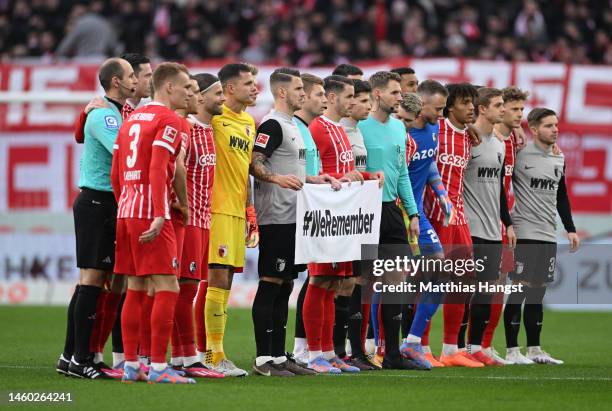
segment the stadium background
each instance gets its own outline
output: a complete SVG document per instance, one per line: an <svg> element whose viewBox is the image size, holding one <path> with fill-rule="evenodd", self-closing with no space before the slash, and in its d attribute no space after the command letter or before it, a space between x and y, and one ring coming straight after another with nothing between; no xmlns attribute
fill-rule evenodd
<svg viewBox="0 0 612 411"><path fill-rule="evenodd" d="M531 92L528 109L537 105L550 107L561 115L561 134L559 142L567 158L569 187L576 223L582 237L597 239L600 243L612 236L612 109L612 12L605 1L508 1L504 2L424 0L420 1L189 1L117 1L20 0L0 2L0 166L0 304L65 304L79 274L75 267L72 202L76 195L81 147L72 140L72 126L78 112L92 96L102 94L95 69L104 56L131 50L148 54L158 61L175 58L185 62L192 72L216 72L225 61L240 59L256 64L260 69L258 80L261 91L256 107L249 109L257 121L271 108L272 99L267 82L270 72L281 64L291 65L320 76L328 75L335 64L349 61L363 68L367 76L377 70L400 66L413 66L419 79L433 78L444 83L462 81L497 87L514 84ZM249 250L246 271L235 284L231 304L248 307L255 290L257 250ZM96 25L97 31L79 32L83 21Z"/></svg>

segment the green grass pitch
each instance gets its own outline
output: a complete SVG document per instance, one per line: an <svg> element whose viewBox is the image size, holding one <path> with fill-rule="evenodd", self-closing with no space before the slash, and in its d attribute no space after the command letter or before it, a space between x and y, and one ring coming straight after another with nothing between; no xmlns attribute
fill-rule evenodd
<svg viewBox="0 0 612 411"><path fill-rule="evenodd" d="M172 386L140 384L125 385L115 381L85 381L59 376L53 366L63 346L65 307L0 307L0 408L41 408L43 404L8 404L8 392L71 392L74 402L70 405L53 405L60 408L108 410L248 410L255 409L278 410L427 410L535 410L611 409L612 399L612 315L608 313L574 312L546 312L543 336L544 348L567 363L561 366L512 366L496 369L436 369L429 372L404 371L381 371L351 375L299 377L284 379L253 376L219 380L199 380L198 384L189 386ZM250 310L232 309L229 316L225 345L228 357L244 368L250 369L254 356L254 342ZM432 343L441 341L441 314L436 314L431 335ZM503 329L499 327L495 340L497 348L503 347ZM292 346L293 320L288 326L288 349ZM441 344L435 343L433 347L436 354Z"/></svg>

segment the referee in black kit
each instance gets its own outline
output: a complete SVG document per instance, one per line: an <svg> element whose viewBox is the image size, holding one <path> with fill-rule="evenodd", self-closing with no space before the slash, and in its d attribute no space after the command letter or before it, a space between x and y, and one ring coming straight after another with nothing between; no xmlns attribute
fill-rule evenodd
<svg viewBox="0 0 612 411"><path fill-rule="evenodd" d="M137 81L132 67L126 60L119 58L110 58L101 65L99 71L99 81L105 91L106 107L96 108L88 114L84 129L85 133L84 148L80 164L79 187L81 191L73 206L76 240L77 265L80 270L80 279L68 307L66 339L64 350L57 363L57 371L62 374L88 379L106 379L110 377L101 370L105 367L103 363L96 364L89 349L91 333L96 317L97 301L105 281L113 272L115 256L115 232L117 208L110 180L113 148L122 121L121 110L127 98L134 94Z"/></svg>

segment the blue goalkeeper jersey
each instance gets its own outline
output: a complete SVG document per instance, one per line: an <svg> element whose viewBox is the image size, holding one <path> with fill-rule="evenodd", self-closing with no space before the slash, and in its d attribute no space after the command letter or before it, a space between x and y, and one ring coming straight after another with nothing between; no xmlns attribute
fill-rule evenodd
<svg viewBox="0 0 612 411"><path fill-rule="evenodd" d="M419 213L423 213L423 198L425 189L429 181L436 176L431 173L439 173L435 164L438 150L438 139L439 127L437 123L434 125L427 123L423 128L412 128L409 132L416 144L416 150L409 164L408 168L414 197Z"/></svg>

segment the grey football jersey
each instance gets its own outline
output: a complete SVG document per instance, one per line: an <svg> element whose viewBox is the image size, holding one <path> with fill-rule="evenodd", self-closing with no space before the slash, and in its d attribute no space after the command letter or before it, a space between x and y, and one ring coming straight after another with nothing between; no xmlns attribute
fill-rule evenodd
<svg viewBox="0 0 612 411"><path fill-rule="evenodd" d="M358 171L362 172L366 171L367 153L362 134L354 120L347 118L342 118L340 122L350 142L354 157L354 161L355 167Z"/></svg>
<svg viewBox="0 0 612 411"><path fill-rule="evenodd" d="M512 217L517 238L552 242L556 242L557 191L559 186L559 182L564 175L564 154L554 155L552 151L546 152L537 146L534 142L530 141L523 149L517 152L513 176L513 186L515 201Z"/></svg>
<svg viewBox="0 0 612 411"><path fill-rule="evenodd" d="M501 182L505 152L505 143L496 138L494 134L484 137L479 145L472 147L470 159L466 168L464 180L464 197L466 214L471 235L477 237L492 241L498 241L502 240L500 217L500 198Z"/></svg>
<svg viewBox="0 0 612 411"><path fill-rule="evenodd" d="M257 131L253 150L265 154L267 158L264 164L273 173L284 175L294 175L304 182L306 178L306 169L305 146L302 136L293 118L283 113L273 110L264 117ZM257 213L258 223L262 225L273 224L292 224L296 222L296 214L297 194L295 190L282 188L276 184L265 182L255 179L254 190L254 202Z"/></svg>

